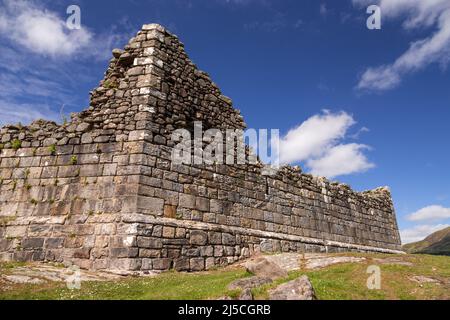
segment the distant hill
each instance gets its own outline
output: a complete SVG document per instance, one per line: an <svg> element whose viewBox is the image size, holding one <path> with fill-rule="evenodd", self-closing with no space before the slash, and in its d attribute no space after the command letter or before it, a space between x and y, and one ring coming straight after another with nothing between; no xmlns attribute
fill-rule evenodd
<svg viewBox="0 0 450 320"><path fill-rule="evenodd" d="M428 237L421 241L404 245L403 250L409 253L418 253L440 255L446 255L450 256L450 226L448 228L438 231L428 236Z"/></svg>

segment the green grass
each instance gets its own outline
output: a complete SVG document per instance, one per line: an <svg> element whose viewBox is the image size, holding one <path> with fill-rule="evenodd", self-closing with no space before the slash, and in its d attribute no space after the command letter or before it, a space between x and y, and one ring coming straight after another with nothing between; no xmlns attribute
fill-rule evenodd
<svg viewBox="0 0 450 320"><path fill-rule="evenodd" d="M449 280L450 276L450 258L443 256L419 255L405 255L353 254L342 254L368 258L364 263L350 263L331 266L323 269L311 271L295 271L290 273L288 279L280 280L275 283L253 290L255 297L259 299L268 299L268 289L274 288L277 284L291 280L305 274L309 277L319 300L405 300L450 299L450 287L443 284L427 284L419 285L408 278L415 275L429 276L442 281ZM369 276L366 272L369 265L378 265L381 269L381 290L369 290L366 284ZM380 264L376 259L396 259L406 262L412 262L413 266L408 266L392 264Z"/></svg>
<svg viewBox="0 0 450 320"><path fill-rule="evenodd" d="M0 274L7 273L7 271L18 267L23 267L27 265L27 263L23 262L4 262L0 263Z"/></svg>
<svg viewBox="0 0 450 320"><path fill-rule="evenodd" d="M252 290L256 299L267 299L269 289L305 274L309 277L315 289L318 298L322 300L383 300L450 299L450 282L444 283L450 280L450 257L426 255L398 255L366 254L347 254L341 255L366 257L366 261L362 263L351 263L336 265L317 270L303 270L290 272L288 278L278 280L274 283ZM227 287L234 280L250 276L244 269L235 267L228 268L193 274L173 272L163 273L157 276L140 278L132 277L118 281L98 282L83 282L80 290L68 290L64 283L48 283L44 285L15 285L9 288L4 288L0 282L0 299L78 300L116 300L120 299L131 300L197 300L214 299L227 295L235 298L239 295L239 291L228 292ZM369 265L378 265L381 269L381 290L369 290L366 285L368 276L366 272ZM416 275L428 276L442 281L442 284L419 284L408 279ZM6 263L0 265L0 273L10 273L13 268L25 265L22 263ZM391 264L383 264L374 259L397 259L404 262L411 262L411 266Z"/></svg>
<svg viewBox="0 0 450 320"><path fill-rule="evenodd" d="M119 281L97 282L82 282L80 290L71 290L67 289L64 283L51 283L43 285L16 285L14 290L0 291L0 300L91 300L201 300L218 298L225 295L236 297L239 292L235 291L229 291L226 289L227 285L237 279L249 276L247 272L241 269L236 270L220 271L192 274L172 272L164 273L155 277L137 278L131 278Z"/></svg>
<svg viewBox="0 0 450 320"><path fill-rule="evenodd" d="M15 150L17 150L21 148L22 142L20 140L16 139L11 142L11 147Z"/></svg>

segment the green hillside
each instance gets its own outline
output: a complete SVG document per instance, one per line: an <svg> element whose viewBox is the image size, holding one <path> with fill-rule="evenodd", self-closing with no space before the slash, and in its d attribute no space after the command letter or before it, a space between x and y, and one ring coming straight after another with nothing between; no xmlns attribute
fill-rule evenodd
<svg viewBox="0 0 450 320"><path fill-rule="evenodd" d="M428 236L428 237L421 241L404 245L403 248L406 252L411 253L421 253L439 255L450 255L450 226L448 228L438 231Z"/></svg>

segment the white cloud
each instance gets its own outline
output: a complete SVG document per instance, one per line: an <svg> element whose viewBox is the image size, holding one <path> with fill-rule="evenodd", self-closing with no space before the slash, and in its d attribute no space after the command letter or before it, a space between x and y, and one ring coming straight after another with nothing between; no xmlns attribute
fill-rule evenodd
<svg viewBox="0 0 450 320"><path fill-rule="evenodd" d="M360 144L342 144L329 149L323 157L316 159L311 159L307 161L307 165L311 170L311 174L324 176L332 178L333 177L350 174L358 172L364 172L374 167L374 164L370 163L366 156L364 155L363 150L370 148Z"/></svg>
<svg viewBox="0 0 450 320"><path fill-rule="evenodd" d="M355 140L360 138L360 136L364 133L370 132L370 128L369 130L367 127L363 127L361 128L355 133L350 136L352 139L356 139Z"/></svg>
<svg viewBox="0 0 450 320"><path fill-rule="evenodd" d="M379 0L376 2L380 5L383 19L404 18L403 27L408 30L434 27L438 29L428 37L424 39L416 41L410 45L410 48L392 63L382 66L369 68L363 73L357 86L358 89L367 90L389 90L399 85L403 76L424 68L433 63L438 63L442 65L447 65L450 60L450 1L446 0L432 0L428 1L420 0ZM366 5L373 4L374 0L353 0L353 3L359 5Z"/></svg>
<svg viewBox="0 0 450 320"><path fill-rule="evenodd" d="M432 205L427 207L426 207L419 210L409 215L408 215L407 219L411 221L433 220L439 220L450 219L450 208L446 208L438 205Z"/></svg>
<svg viewBox="0 0 450 320"><path fill-rule="evenodd" d="M87 92L84 96L77 94L84 91L87 83L96 84L98 75L94 75L93 63L97 60L106 61L112 57L111 52L112 47L122 47L135 31L126 18L119 20L117 24L109 27L107 31L95 34L84 27L80 30L70 30L66 28L65 21L66 17L62 11L60 16L45 7L46 1L24 1L0 0L0 39L2 46L0 50L0 125L19 122L28 123L36 118L43 118L53 120L60 120L59 109L63 103L68 111L76 111L86 103ZM82 63L69 63L82 60Z"/></svg>
<svg viewBox="0 0 450 320"><path fill-rule="evenodd" d="M326 111L322 114L316 115L310 118L297 127L289 131L285 136L280 139L280 163L284 164L291 163L304 162L313 174L324 176L331 178L342 175L366 171L374 166L366 157L362 151L369 147L361 144L343 144L342 141L346 138L347 130L356 123L352 116L345 112L333 113Z"/></svg>
<svg viewBox="0 0 450 320"><path fill-rule="evenodd" d="M59 98L64 101L70 99L70 93L64 86L49 78L39 77L35 75L23 73L19 75L12 73L4 72L6 73L0 73L0 96L3 98L28 97L46 97Z"/></svg>
<svg viewBox="0 0 450 320"><path fill-rule="evenodd" d="M344 112L334 114L327 111L325 113L314 116L305 121L299 126L289 131L286 136L281 139L280 144L280 159L282 163L289 163L306 160L311 157L319 156L326 150L335 145L337 141L344 138L348 128L355 124L355 122L352 116Z"/></svg>
<svg viewBox="0 0 450 320"><path fill-rule="evenodd" d="M10 102L5 100L0 100L0 126L7 124L14 124L18 123L27 124L35 120L39 119L43 119L56 121L60 120L59 114L51 109L48 105L42 104L30 104L22 103L24 104Z"/></svg>
<svg viewBox="0 0 450 320"><path fill-rule="evenodd" d="M0 26L0 33L12 41L33 52L44 55L57 56L69 56L90 45L94 35L90 31L83 27L79 30L69 30L66 26L64 20L54 13L36 5L32 2L6 0L0 14L0 20L4 22Z"/></svg>
<svg viewBox="0 0 450 320"><path fill-rule="evenodd" d="M100 33L96 34L82 24L80 30L70 30L66 25L66 20L68 16L60 16L34 1L12 0L4 0L0 5L0 36L9 40L16 45L22 48L37 54L54 58L59 57L71 57L80 58L93 57L99 59L107 59L111 57L111 49L119 44L123 43L131 37L131 33L128 31L121 33L117 32L117 26L111 26L107 32Z"/></svg>
<svg viewBox="0 0 450 320"><path fill-rule="evenodd" d="M435 232L446 228L450 226L447 224L439 224L437 225L419 225L408 229L404 229L400 231L402 242L404 244L420 241L424 240L426 237Z"/></svg>

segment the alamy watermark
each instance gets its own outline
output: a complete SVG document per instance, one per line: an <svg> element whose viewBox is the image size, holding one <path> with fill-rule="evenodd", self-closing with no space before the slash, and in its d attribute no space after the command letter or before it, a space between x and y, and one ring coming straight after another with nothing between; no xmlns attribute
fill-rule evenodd
<svg viewBox="0 0 450 320"><path fill-rule="evenodd" d="M69 268L69 274L66 278L66 285L69 290L80 290L81 288L81 271L79 267L74 265L70 267Z"/></svg>
<svg viewBox="0 0 450 320"><path fill-rule="evenodd" d="M251 165L264 164L263 174L269 175L277 171L280 165L279 149L280 143L280 133L279 129L249 129L245 130L233 129L209 129L204 131L202 122L194 122L193 132L186 129L177 129L172 134L172 139L176 144L172 152L172 160L174 164L196 165L200 165L204 164L208 165L223 164L229 165L238 164L249 164Z"/></svg>
<svg viewBox="0 0 450 320"><path fill-rule="evenodd" d="M366 273L370 274L369 278L367 280L367 288L370 290L380 290L381 288L381 268L376 265L372 265L367 268L367 269Z"/></svg>
<svg viewBox="0 0 450 320"><path fill-rule="evenodd" d="M66 21L66 27L70 30L80 30L81 28L81 10L79 6L77 5L71 5L67 8L66 12L69 16Z"/></svg>
<svg viewBox="0 0 450 320"><path fill-rule="evenodd" d="M367 9L367 14L371 14L370 15L367 20L366 24L368 29L371 30L380 30L381 28L381 8L377 5L370 5Z"/></svg>

